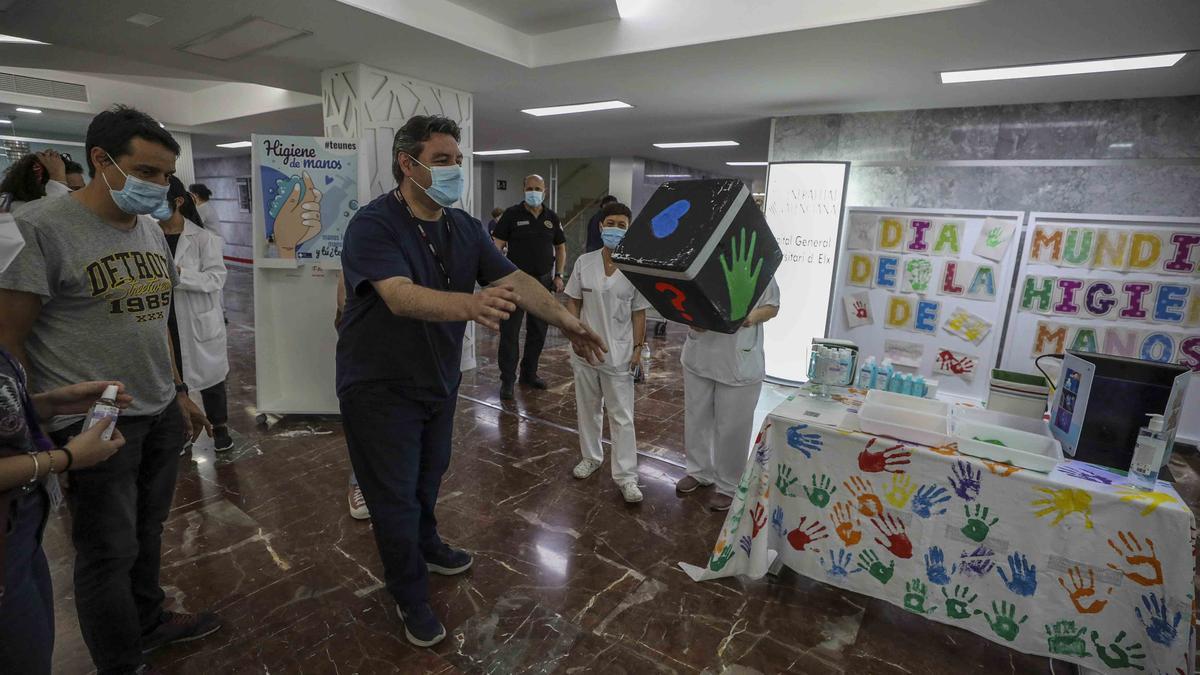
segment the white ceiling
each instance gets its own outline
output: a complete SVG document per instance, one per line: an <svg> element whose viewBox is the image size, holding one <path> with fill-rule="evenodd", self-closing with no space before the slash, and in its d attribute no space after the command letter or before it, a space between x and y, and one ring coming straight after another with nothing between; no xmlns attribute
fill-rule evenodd
<svg viewBox="0 0 1200 675"><path fill-rule="evenodd" d="M424 26L438 18L445 1L353 0L371 12L333 0L263 0L252 5L255 14L314 34L229 63L178 52L174 47L250 13L243 0L147 4L138 0L20 0L0 18L6 32L67 47L0 46L0 64L214 80L243 80L317 94L320 69L359 61L475 93L477 148L526 147L537 157L635 155L716 170L728 160L766 160L770 117L781 115L1200 94L1200 54L1192 54L1172 69L947 86L937 83L936 71L1194 49L1200 48L1200 3L1195 0L993 0L957 9L735 39L533 67L479 50L486 36L469 39L460 34L491 25L536 63L532 45L573 30L599 34L603 25L636 23L636 17L527 38L497 21L454 6L460 20L426 31L381 16L403 6ZM628 101L635 109L535 119L519 112L522 108L612 98ZM650 146L655 141L735 139L741 147L710 150L660 150ZM784 0L746 0L725 4L768 24ZM169 17L148 29L125 23L124 17L151 9ZM509 9L556 7L555 0L503 1ZM879 0L856 0L843 4L863 10L896 5ZM319 117L314 119L308 133L320 133Z"/></svg>
<svg viewBox="0 0 1200 675"><path fill-rule="evenodd" d="M559 0L541 3L524 0L448 0L455 4L473 11L509 27L528 34L541 34L620 18L616 0Z"/></svg>

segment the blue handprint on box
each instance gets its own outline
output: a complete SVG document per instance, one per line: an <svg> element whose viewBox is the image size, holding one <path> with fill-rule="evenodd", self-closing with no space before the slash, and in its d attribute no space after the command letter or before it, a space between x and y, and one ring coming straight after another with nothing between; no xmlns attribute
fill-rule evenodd
<svg viewBox="0 0 1200 675"><path fill-rule="evenodd" d="M655 237L661 239L669 236L677 230L680 220L690 209L690 200L682 199L669 205L651 219L651 231Z"/></svg>
<svg viewBox="0 0 1200 675"><path fill-rule="evenodd" d="M940 547L932 546L924 556L927 577L931 583L938 585L947 585L950 581L950 574L946 568L944 554Z"/></svg>
<svg viewBox="0 0 1200 675"><path fill-rule="evenodd" d="M844 549L837 549L830 553L829 562L826 561L824 554L821 555L820 560L822 566L826 568L828 576L835 578L846 578L851 574L863 571L856 567L851 570L849 566L853 563L853 555Z"/></svg>
<svg viewBox="0 0 1200 675"><path fill-rule="evenodd" d="M941 515L947 513L947 508L943 507L935 511L941 504L950 501L951 497L944 487L933 485L923 485L917 492L911 503L911 510L921 518L929 518L933 515Z"/></svg>
<svg viewBox="0 0 1200 675"><path fill-rule="evenodd" d="M1135 608L1135 613L1138 619L1146 629L1148 637L1153 641L1164 646L1171 646L1178 635L1178 627L1182 618L1182 613L1178 611L1174 614L1173 621L1169 619L1169 610L1165 596L1160 600L1156 594L1150 593L1142 596L1142 601L1147 610L1148 621L1143 615L1141 608Z"/></svg>
<svg viewBox="0 0 1200 675"><path fill-rule="evenodd" d="M787 434L787 441L789 446L801 452L807 459L811 459L813 453L821 451L823 447L823 439L819 433L804 433L805 429L810 427L806 424L799 424L788 429Z"/></svg>
<svg viewBox="0 0 1200 675"><path fill-rule="evenodd" d="M1015 552L1008 556L1008 563L1011 574L1011 579L1002 568L998 567L997 571L1008 589L1018 595L1029 597L1035 594L1037 586L1036 566L1029 563L1028 559L1022 554Z"/></svg>
<svg viewBox="0 0 1200 675"><path fill-rule="evenodd" d="M950 484L958 496L966 501L973 501L980 495L981 487L982 470L973 468L969 462L959 460L952 469L952 475L949 480Z"/></svg>

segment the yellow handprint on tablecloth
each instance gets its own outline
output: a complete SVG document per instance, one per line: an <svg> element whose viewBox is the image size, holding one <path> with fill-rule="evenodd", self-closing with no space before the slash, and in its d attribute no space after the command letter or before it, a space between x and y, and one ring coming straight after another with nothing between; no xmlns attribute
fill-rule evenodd
<svg viewBox="0 0 1200 675"><path fill-rule="evenodd" d="M1086 529L1093 529L1093 523L1091 517L1091 506L1092 496L1083 490L1070 488L1053 489L1052 488L1037 488L1038 492L1044 493L1048 497L1041 499L1037 499L1031 502L1030 506L1037 508L1035 514L1038 518L1051 514L1055 514L1055 518L1051 521L1050 525L1057 525L1070 514L1077 513L1083 515Z"/></svg>
<svg viewBox="0 0 1200 675"><path fill-rule="evenodd" d="M1139 514L1144 517L1154 512L1161 504L1179 504L1180 500L1174 496L1163 492L1153 491L1145 491L1131 487L1124 487L1117 492L1121 495L1121 501L1145 505Z"/></svg>
<svg viewBox="0 0 1200 675"><path fill-rule="evenodd" d="M893 474L890 487L883 497L896 509L903 509L913 494L917 490L917 486L907 474Z"/></svg>

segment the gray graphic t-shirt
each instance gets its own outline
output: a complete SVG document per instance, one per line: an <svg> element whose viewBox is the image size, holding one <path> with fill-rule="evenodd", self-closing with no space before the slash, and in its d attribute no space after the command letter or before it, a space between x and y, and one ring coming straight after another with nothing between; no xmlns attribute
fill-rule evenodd
<svg viewBox="0 0 1200 675"><path fill-rule="evenodd" d="M0 287L39 295L43 304L25 345L30 367L30 391L42 391L83 381L120 380L134 400L125 415L159 414L175 397L166 323L178 275L161 228L150 217L140 216L131 230L117 229L86 209L71 194L41 199L15 217L27 245L0 277ZM50 430L62 429L81 417L55 417Z"/></svg>

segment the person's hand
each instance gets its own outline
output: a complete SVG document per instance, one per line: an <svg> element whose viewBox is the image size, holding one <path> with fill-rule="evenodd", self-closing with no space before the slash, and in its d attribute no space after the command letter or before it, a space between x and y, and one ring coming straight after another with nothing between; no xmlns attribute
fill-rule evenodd
<svg viewBox="0 0 1200 675"><path fill-rule="evenodd" d="M488 286L480 292L467 296L469 319L494 330L499 330L501 322L509 318L510 314L515 311L520 298L511 285Z"/></svg>
<svg viewBox="0 0 1200 675"><path fill-rule="evenodd" d="M562 293L564 289L564 284L563 280L561 276L554 276L554 289L556 293Z"/></svg>
<svg viewBox="0 0 1200 675"><path fill-rule="evenodd" d="M320 204L322 193L313 184L309 173L303 172L303 182L295 182L287 198L279 210L274 222L274 236L281 258L294 258L300 245L316 236L322 230Z"/></svg>
<svg viewBox="0 0 1200 675"><path fill-rule="evenodd" d="M43 408L46 412L46 417L62 415L86 414L109 385L115 385L119 388L116 403L119 408L128 408L134 398L125 392L124 385L118 381L91 381L60 387L35 396L39 403L44 404Z"/></svg>
<svg viewBox="0 0 1200 675"><path fill-rule="evenodd" d="M65 163L60 154L56 150L48 149L36 153L36 157L46 170L49 178L65 184L66 180Z"/></svg>
<svg viewBox="0 0 1200 675"><path fill-rule="evenodd" d="M576 355L587 360L589 364L598 365L604 361L604 355L608 350L602 338L577 318L564 309L564 317L558 325L569 340Z"/></svg>
<svg viewBox="0 0 1200 675"><path fill-rule="evenodd" d="M89 429L72 438L66 445L72 456L72 469L83 468L88 468L106 460L125 444L125 440L118 429L114 429L110 440L103 440L102 433L116 422L111 418L104 418Z"/></svg>
<svg viewBox="0 0 1200 675"><path fill-rule="evenodd" d="M202 410L184 393L180 393L177 397L185 423L186 435L193 443L198 439L202 431L208 432L209 438L213 436L212 426Z"/></svg>
<svg viewBox="0 0 1200 675"><path fill-rule="evenodd" d="M640 364L641 358L641 350L636 346L635 346L631 357L629 363L629 369L633 369L635 367Z"/></svg>

